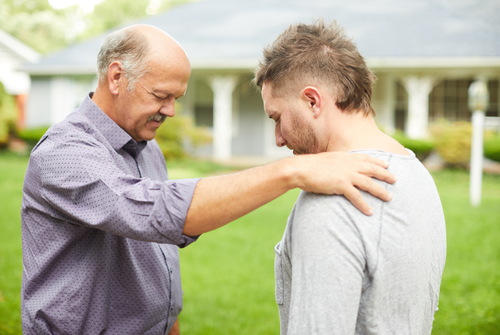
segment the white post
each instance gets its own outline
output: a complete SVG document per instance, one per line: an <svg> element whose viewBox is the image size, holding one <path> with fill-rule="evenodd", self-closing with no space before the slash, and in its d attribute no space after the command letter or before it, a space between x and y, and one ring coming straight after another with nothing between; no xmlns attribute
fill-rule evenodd
<svg viewBox="0 0 500 335"><path fill-rule="evenodd" d="M71 78L65 77L52 77L50 89L51 89L51 124L57 123L63 120L69 114L75 109L75 82Z"/></svg>
<svg viewBox="0 0 500 335"><path fill-rule="evenodd" d="M238 80L234 77L224 77L218 76L210 78L210 83L214 96L214 103L213 140L213 156L215 159L222 160L229 159L231 155L232 127L232 94Z"/></svg>
<svg viewBox="0 0 500 335"><path fill-rule="evenodd" d="M489 102L489 95L487 86L484 80L480 79L471 84L468 91L468 108L473 111L472 120L472 137L471 150L470 173L470 201L472 206L476 207L480 205L481 200L483 164L483 144L485 112L487 110Z"/></svg>
<svg viewBox="0 0 500 335"><path fill-rule="evenodd" d="M388 75L386 76L380 76L377 85L373 92L372 98L372 102L376 112L376 117L375 119L378 125L382 126L384 131L391 135L394 134L396 128L395 125L396 96L396 83L393 76Z"/></svg>
<svg viewBox="0 0 500 335"><path fill-rule="evenodd" d="M403 80L404 86L408 93L408 116L406 122L405 131L409 138L423 138L426 136L428 128L429 108L429 95L434 86L434 79L430 77L408 77Z"/></svg>
<svg viewBox="0 0 500 335"><path fill-rule="evenodd" d="M485 115L484 111L477 110L473 112L472 119L472 137L471 152L470 175L470 201L472 206L477 207L481 201L482 181L483 159L483 144L484 122Z"/></svg>

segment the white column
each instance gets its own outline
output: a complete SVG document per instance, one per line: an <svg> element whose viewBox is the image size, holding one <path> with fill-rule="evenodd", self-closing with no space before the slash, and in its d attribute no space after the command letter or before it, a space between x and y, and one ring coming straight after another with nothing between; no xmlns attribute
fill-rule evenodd
<svg viewBox="0 0 500 335"><path fill-rule="evenodd" d="M479 78L470 85L468 92L468 106L471 111L473 111L472 120L472 137L471 150L470 173L470 200L472 206L477 207L481 201L483 158L483 145L484 129L485 113L489 105L489 94L487 85L487 81L483 78Z"/></svg>
<svg viewBox="0 0 500 335"><path fill-rule="evenodd" d="M408 95L408 116L406 121L405 130L406 134L411 138L422 138L426 136L428 128L429 110L429 95L434 86L434 79L430 77L408 77L403 80L404 85Z"/></svg>
<svg viewBox="0 0 500 335"><path fill-rule="evenodd" d="M214 114L213 123L213 157L220 160L229 159L231 155L232 127L232 94L237 82L237 78L230 76L223 77L221 76L218 76L210 78L209 82L214 95L213 104L213 110Z"/></svg>
<svg viewBox="0 0 500 335"><path fill-rule="evenodd" d="M57 123L61 121L69 114L75 109L75 86L74 82L71 78L65 77L51 77L51 124Z"/></svg>
<svg viewBox="0 0 500 335"><path fill-rule="evenodd" d="M471 152L470 175L470 200L472 206L476 207L481 203L482 181L483 159L483 140L484 128L485 112L480 110L473 111L472 122L473 131L472 135Z"/></svg>
<svg viewBox="0 0 500 335"><path fill-rule="evenodd" d="M380 109L376 110L376 120L383 128L386 132L392 135L395 131L396 127L395 121L396 99L396 83L394 77L390 76L380 77L380 87L383 91L381 95L382 100L380 104Z"/></svg>

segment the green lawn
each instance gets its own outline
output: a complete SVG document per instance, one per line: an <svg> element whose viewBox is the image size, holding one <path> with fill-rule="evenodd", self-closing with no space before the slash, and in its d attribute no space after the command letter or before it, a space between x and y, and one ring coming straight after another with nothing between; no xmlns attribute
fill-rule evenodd
<svg viewBox="0 0 500 335"><path fill-rule="evenodd" d="M274 301L273 247L281 238L287 217L298 194L293 191L256 211L219 230L205 234L196 243L181 251L181 261L184 296L184 310L181 316L181 331L185 334L279 334L278 310ZM468 205L468 173L461 171L444 171L433 174L439 189L447 220L448 246L447 262L441 288L440 309L436 315L433 334L500 334L500 176L485 175L483 186L483 204L475 210ZM10 154L0 154L0 334L21 334L19 296L22 271L20 233L20 211L22 182L28 159ZM228 170L214 164L187 160L168 164L171 178L184 178L223 172Z"/></svg>

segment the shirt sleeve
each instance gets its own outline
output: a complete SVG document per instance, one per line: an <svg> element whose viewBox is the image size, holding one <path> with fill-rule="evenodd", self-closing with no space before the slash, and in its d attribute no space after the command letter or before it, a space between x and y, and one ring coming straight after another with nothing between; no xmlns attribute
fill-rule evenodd
<svg viewBox="0 0 500 335"><path fill-rule="evenodd" d="M127 238L144 241L174 244L183 247L197 239L182 235L185 220L198 179L192 179L169 181L157 181L146 178L137 178L119 169L108 150L99 143L88 142L75 137L69 139L63 143L47 140L31 156L40 174L41 186L41 208L51 208L45 212L56 219L75 225L98 229Z"/></svg>
<svg viewBox="0 0 500 335"><path fill-rule="evenodd" d="M307 193L303 193L294 209L293 220L289 237L287 254L291 256L291 286L290 309L287 335L304 334L354 334L362 289L365 264L365 255L362 241L359 233L353 223L353 215L358 216L357 210L344 198L339 196L326 196Z"/></svg>

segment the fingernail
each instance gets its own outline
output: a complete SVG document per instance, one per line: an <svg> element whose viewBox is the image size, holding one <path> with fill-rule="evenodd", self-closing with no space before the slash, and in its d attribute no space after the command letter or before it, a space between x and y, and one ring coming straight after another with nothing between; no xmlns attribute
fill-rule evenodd
<svg viewBox="0 0 500 335"><path fill-rule="evenodd" d="M393 196L393 195L389 193L388 196L388 201L392 200Z"/></svg>
<svg viewBox="0 0 500 335"><path fill-rule="evenodd" d="M370 208L368 211L367 215L370 216L373 214L373 210Z"/></svg>

